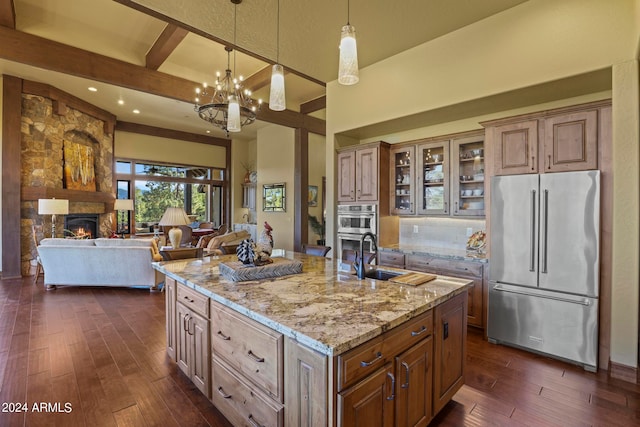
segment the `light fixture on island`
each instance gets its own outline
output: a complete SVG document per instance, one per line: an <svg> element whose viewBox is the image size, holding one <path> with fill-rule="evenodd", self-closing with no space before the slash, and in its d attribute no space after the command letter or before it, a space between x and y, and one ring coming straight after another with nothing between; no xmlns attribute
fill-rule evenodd
<svg viewBox="0 0 640 427"><path fill-rule="evenodd" d="M340 44L339 71L338 82L343 85L351 85L356 84L359 80L359 76L356 39L355 32L355 27L351 26L349 21L350 9L350 3L348 0L347 15L347 24L342 27Z"/></svg>
<svg viewBox="0 0 640 427"><path fill-rule="evenodd" d="M274 111L282 111L286 109L285 92L284 70L283 66L279 63L279 32L280 2L278 0L277 17L277 31L276 54L276 64L273 65L272 70L270 91L269 108Z"/></svg>
<svg viewBox="0 0 640 427"><path fill-rule="evenodd" d="M227 57L227 68L223 77L220 72L216 72L216 80L213 86L204 83L202 88L196 88L195 110L202 119L209 122L225 131L228 137L230 132L240 132L242 127L253 123L262 103L261 99L257 101L257 107L251 96L251 91L242 87L243 76L234 77L230 64L232 47L226 45ZM234 5L234 47L236 42L236 24L237 6L243 0L230 0ZM234 67L235 65L235 52L234 54Z"/></svg>

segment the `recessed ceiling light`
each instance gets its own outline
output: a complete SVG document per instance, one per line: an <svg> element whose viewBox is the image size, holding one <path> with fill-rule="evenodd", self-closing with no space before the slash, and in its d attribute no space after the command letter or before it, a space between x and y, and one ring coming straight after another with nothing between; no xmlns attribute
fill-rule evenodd
<svg viewBox="0 0 640 427"><path fill-rule="evenodd" d="M92 92L97 92L97 88L93 87L88 87L88 90Z"/></svg>
<svg viewBox="0 0 640 427"><path fill-rule="evenodd" d="M124 100L120 99L117 101L119 105L124 105Z"/></svg>
<svg viewBox="0 0 640 427"><path fill-rule="evenodd" d="M206 130L206 133L209 134L212 132L210 130Z"/></svg>
<svg viewBox="0 0 640 427"><path fill-rule="evenodd" d="M136 109L134 109L133 112L135 114L139 114L140 112L140 110Z"/></svg>

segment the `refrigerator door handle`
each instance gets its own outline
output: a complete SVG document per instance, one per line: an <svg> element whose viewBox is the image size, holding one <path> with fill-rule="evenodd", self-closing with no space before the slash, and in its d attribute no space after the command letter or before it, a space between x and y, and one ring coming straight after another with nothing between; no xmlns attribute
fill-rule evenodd
<svg viewBox="0 0 640 427"><path fill-rule="evenodd" d="M581 300L552 296L553 295L546 295L517 290L511 289L506 289L499 284L493 285L493 290L503 292L531 296L559 301L587 306L591 306L591 302L589 299L585 298Z"/></svg>
<svg viewBox="0 0 640 427"><path fill-rule="evenodd" d="M542 216L543 226L541 229L541 270L540 272L545 274L548 273L547 266L547 245L548 215L548 211L549 190L545 188L543 199L544 206L542 208L543 211Z"/></svg>
<svg viewBox="0 0 640 427"><path fill-rule="evenodd" d="M535 225L536 203L536 190L532 188L531 193L531 206L530 229L530 260L529 271L534 273L535 269L535 240L536 242L535 233Z"/></svg>

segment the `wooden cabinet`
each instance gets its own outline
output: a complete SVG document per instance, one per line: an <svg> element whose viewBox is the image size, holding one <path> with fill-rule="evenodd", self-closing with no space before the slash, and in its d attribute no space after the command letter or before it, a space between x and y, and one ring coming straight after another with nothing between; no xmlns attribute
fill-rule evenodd
<svg viewBox="0 0 640 427"><path fill-rule="evenodd" d="M468 290L467 324L474 326L484 328L484 305L483 301L484 287L484 265L478 262L458 260L452 260L441 258L412 254L406 255L406 269L441 275L445 275L450 276L473 280L473 283Z"/></svg>
<svg viewBox="0 0 640 427"><path fill-rule="evenodd" d="M391 188L391 213L399 215L447 215L472 217L485 216L484 203L485 184L484 175L485 168L484 155L484 134L475 131L424 140L410 145L404 144L391 150L390 166L394 176L390 176Z"/></svg>
<svg viewBox="0 0 640 427"><path fill-rule="evenodd" d="M236 425L282 426L284 422L284 374L283 335L240 314L212 300L211 303L212 402Z"/></svg>
<svg viewBox="0 0 640 427"><path fill-rule="evenodd" d="M165 277L164 292L165 290L165 308L166 330L166 343L167 355L174 361L176 361L176 342L177 338L176 329L177 320L176 313L176 291L177 284L174 278Z"/></svg>
<svg viewBox="0 0 640 427"><path fill-rule="evenodd" d="M466 322L467 292L464 292L437 306L434 310L434 344L433 407L434 413L439 412L451 399L464 383L466 351L466 337L467 333Z"/></svg>
<svg viewBox="0 0 640 427"><path fill-rule="evenodd" d="M606 126L608 121L599 119L601 112L611 104L607 101L575 106L482 123L486 130L487 140L490 140L494 151L493 158L493 175L503 175L559 172L598 169L598 129L600 125Z"/></svg>
<svg viewBox="0 0 640 427"><path fill-rule="evenodd" d="M390 180L390 205L391 213L399 215L416 213L415 206L415 160L414 156L415 146L402 146L391 149L390 156L391 167Z"/></svg>
<svg viewBox="0 0 640 427"><path fill-rule="evenodd" d="M209 398L210 388L209 326L209 302L208 298L182 284L176 284L176 360L179 367L193 382L200 391Z"/></svg>
<svg viewBox="0 0 640 427"><path fill-rule="evenodd" d="M339 356L337 361L338 425L351 426L365 421L380 420L380 425L399 426L425 426L433 417L432 402L433 313L430 311L390 331Z"/></svg>
<svg viewBox="0 0 640 427"><path fill-rule="evenodd" d="M337 157L338 165L338 191L337 198L338 202L378 202L381 197L386 197L388 190L388 175L389 145L383 142L379 142L355 147L350 147L339 152Z"/></svg>

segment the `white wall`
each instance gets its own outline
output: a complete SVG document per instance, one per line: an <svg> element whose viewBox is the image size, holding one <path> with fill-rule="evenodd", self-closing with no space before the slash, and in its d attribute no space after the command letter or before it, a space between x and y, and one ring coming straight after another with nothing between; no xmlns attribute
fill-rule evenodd
<svg viewBox="0 0 640 427"><path fill-rule="evenodd" d="M335 143L341 133L374 124L502 94L603 69L613 69L614 160L613 165L615 186L622 180L626 183L614 195L614 254L624 254L624 261L614 262L612 297L613 301L611 361L631 367L638 367L638 288L639 284L638 175L638 73L628 61L636 61L639 52L640 10L638 0L530 0L511 9L360 70L360 82L354 86L339 86L335 80L327 85L327 180L333 184L327 189L328 206L335 206ZM467 118L449 126L446 133L464 131L479 127ZM330 243L333 239L334 219L331 215L328 230ZM437 134L425 128L419 133L425 136ZM636 171L623 177L621 171ZM509 116L509 111L494 111Z"/></svg>
<svg viewBox="0 0 640 427"><path fill-rule="evenodd" d="M294 167L295 130L277 125L270 125L258 130L257 139L257 148L256 152L258 177L257 188L257 237L259 238L265 221L269 223L273 229L272 235L277 249L294 250ZM262 192L264 184L276 184L283 182L286 186L286 212L263 212Z"/></svg>

